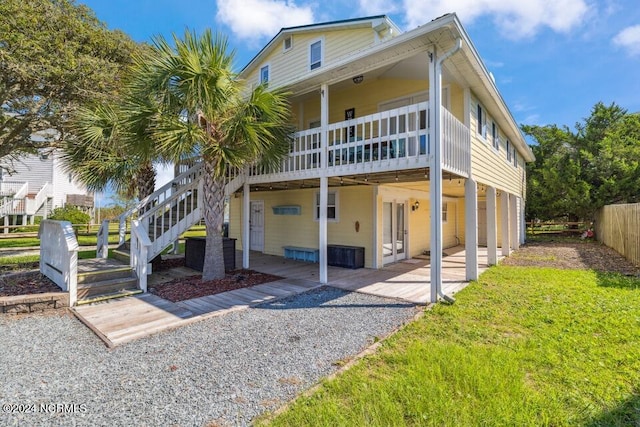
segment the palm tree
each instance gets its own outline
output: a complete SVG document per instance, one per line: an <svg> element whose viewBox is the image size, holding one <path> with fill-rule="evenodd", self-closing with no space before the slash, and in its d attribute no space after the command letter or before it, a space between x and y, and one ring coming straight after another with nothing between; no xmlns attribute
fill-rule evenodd
<svg viewBox="0 0 640 427"><path fill-rule="evenodd" d="M268 90L262 84L250 92L232 69L234 53L229 51L226 37L220 34L213 36L209 29L200 36L186 30L183 41L174 35L172 47L163 37L156 37L150 52L136 58L127 88L129 112L123 116L123 127L138 135L142 141L153 141L153 150L164 158L176 161L196 154L203 162L203 205L206 230L206 243L203 281L225 277L222 252L222 228L224 219L225 177L230 169L258 163L273 167L288 151L291 131L289 106L286 93L281 90Z"/></svg>
<svg viewBox="0 0 640 427"><path fill-rule="evenodd" d="M117 106L108 104L91 107L82 107L77 110L71 120L72 137L66 141L62 157L66 169L71 172L91 191L105 191L110 185L117 193L126 195L130 198L137 197L141 199L153 193L155 185L155 171L152 163L155 159L149 144L133 143L134 139L121 127L123 111Z"/></svg>

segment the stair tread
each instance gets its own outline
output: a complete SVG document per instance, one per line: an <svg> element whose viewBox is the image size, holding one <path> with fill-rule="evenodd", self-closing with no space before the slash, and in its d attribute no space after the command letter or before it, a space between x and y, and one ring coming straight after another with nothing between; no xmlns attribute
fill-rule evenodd
<svg viewBox="0 0 640 427"><path fill-rule="evenodd" d="M110 299L121 298L137 295L142 293L142 290L138 289L133 290L128 290L111 292L90 296L92 297L82 298L78 299L77 304L79 305L92 303L106 300Z"/></svg>
<svg viewBox="0 0 640 427"><path fill-rule="evenodd" d="M137 287L137 278L133 275L127 277L121 278L116 278L105 280L86 283L78 283L78 289L86 289L104 287L115 285L121 283L129 283L133 282Z"/></svg>

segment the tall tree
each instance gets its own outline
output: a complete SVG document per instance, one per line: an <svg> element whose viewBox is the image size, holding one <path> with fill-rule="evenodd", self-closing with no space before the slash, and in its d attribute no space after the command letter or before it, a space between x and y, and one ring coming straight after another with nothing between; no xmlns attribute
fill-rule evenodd
<svg viewBox="0 0 640 427"><path fill-rule="evenodd" d="M25 154L34 152L40 148L54 146L67 137L67 119L76 107L92 102L104 102L116 95L119 89L121 72L131 61L131 53L139 47L122 32L109 30L98 20L90 9L71 0L1 0L0 6L0 156L5 164Z"/></svg>
<svg viewBox="0 0 640 427"><path fill-rule="evenodd" d="M127 87L129 103L127 103L128 113L124 115L123 127L138 135L141 140L153 141L155 150L160 156L177 161L187 156L199 155L203 163L203 184L204 216L207 233L203 279L208 280L224 277L224 265L222 253L222 229L224 217L224 193L225 177L229 170L258 162L272 167L288 152L290 133L290 109L285 92L260 86L250 91L232 70L234 53L229 51L226 37L206 31L200 36L187 31L182 40L174 35L173 46L161 37L156 38L149 54L137 58ZM136 112L136 101L139 108Z"/></svg>
<svg viewBox="0 0 640 427"><path fill-rule="evenodd" d="M531 146L537 160L527 166L528 189L527 218L547 220L564 217L573 220L592 220L597 209L606 204L640 201L640 115L630 113L614 103L608 106L598 102L591 111L591 115L575 126L575 132L566 127L560 128L555 125L541 126L522 126L522 130L537 142Z"/></svg>

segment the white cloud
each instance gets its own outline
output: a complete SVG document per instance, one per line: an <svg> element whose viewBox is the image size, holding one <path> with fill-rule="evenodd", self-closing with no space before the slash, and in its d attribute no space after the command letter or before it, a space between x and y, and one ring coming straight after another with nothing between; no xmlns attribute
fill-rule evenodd
<svg viewBox="0 0 640 427"><path fill-rule="evenodd" d="M492 20L500 29L505 36L514 39L533 37L542 27L547 27L556 32L567 32L581 24L589 11L590 7L585 0L440 0L403 0L404 6L406 23L409 29L426 23L439 16L452 12L456 12L463 23L468 24L481 18Z"/></svg>
<svg viewBox="0 0 640 427"><path fill-rule="evenodd" d="M254 42L264 37L270 38L276 35L281 28L314 23L313 11L310 6L297 6L293 0L217 0L217 20L228 26L238 38Z"/></svg>
<svg viewBox="0 0 640 427"><path fill-rule="evenodd" d="M369 16L376 15L380 15L384 14L389 15L398 11L399 4L388 0L359 0L359 5L360 11L365 15Z"/></svg>
<svg viewBox="0 0 640 427"><path fill-rule="evenodd" d="M627 50L630 55L640 55L640 25L635 25L626 28L619 32L613 39L614 44Z"/></svg>

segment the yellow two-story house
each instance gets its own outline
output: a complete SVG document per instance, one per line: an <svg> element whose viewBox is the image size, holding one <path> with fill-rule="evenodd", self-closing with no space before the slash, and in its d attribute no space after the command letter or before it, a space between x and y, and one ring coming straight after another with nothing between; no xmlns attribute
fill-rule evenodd
<svg viewBox="0 0 640 427"><path fill-rule="evenodd" d="M433 302L441 292L443 249L464 245L467 280L478 276L478 246L486 246L488 264L494 264L524 241L525 163L535 160L494 81L455 14L448 14L404 33L385 15L282 29L239 74L251 87L265 83L271 88L288 88L296 133L289 152L278 170L251 169L245 174L242 187L230 197L230 236L238 239L244 255L244 266L248 268L250 250L318 262L320 282L329 281L327 265L340 265L336 250L351 249L348 263L375 269L407 258L427 254L431 256L431 298Z"/></svg>

